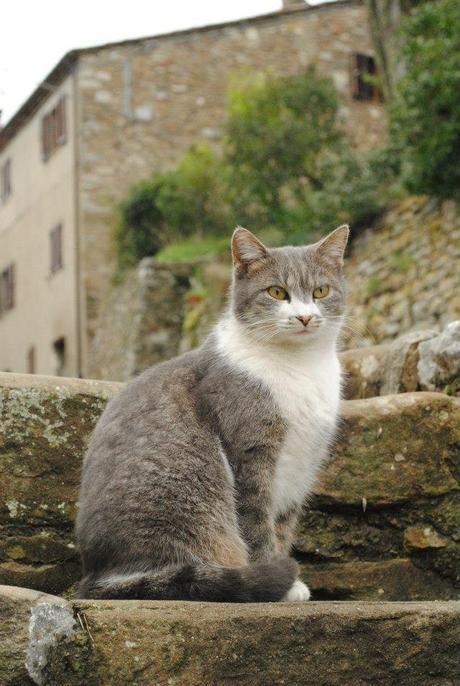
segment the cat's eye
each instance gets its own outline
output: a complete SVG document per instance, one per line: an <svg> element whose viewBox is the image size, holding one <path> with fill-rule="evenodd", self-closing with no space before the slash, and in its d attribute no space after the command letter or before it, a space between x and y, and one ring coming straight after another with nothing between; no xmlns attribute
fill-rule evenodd
<svg viewBox="0 0 460 686"><path fill-rule="evenodd" d="M323 298L327 296L330 290L328 285L324 285L317 287L313 292L313 296L315 299L319 299Z"/></svg>
<svg viewBox="0 0 460 686"><path fill-rule="evenodd" d="M277 286L273 286L269 288L268 287L267 291L272 298L279 300L285 300L289 297L287 292L284 288Z"/></svg>

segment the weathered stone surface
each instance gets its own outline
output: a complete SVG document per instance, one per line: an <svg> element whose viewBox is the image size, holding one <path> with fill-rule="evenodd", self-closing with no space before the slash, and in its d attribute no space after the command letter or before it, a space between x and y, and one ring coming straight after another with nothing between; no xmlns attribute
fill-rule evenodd
<svg viewBox="0 0 460 686"><path fill-rule="evenodd" d="M72 535L82 458L91 432L108 398L121 386L111 383L0 373L0 581L11 584L26 585L42 590L60 593L72 584L79 572L79 562Z"/></svg>
<svg viewBox="0 0 460 686"><path fill-rule="evenodd" d="M436 393L409 393L344 402L342 406L342 428L332 457L315 492L327 501L334 500L343 504L360 508L369 508L402 504L411 499L417 500L423 497L435 497L458 491L459 485L455 471L458 467L458 445L460 438L460 400Z"/></svg>
<svg viewBox="0 0 460 686"><path fill-rule="evenodd" d="M348 347L386 342L406 332L432 328L441 329L450 322L460 318L460 272L458 265L460 250L460 216L458 203L450 200L438 200L426 197L409 197L390 211L376 225L355 238L344 266L348 281L348 309L352 330Z"/></svg>
<svg viewBox="0 0 460 686"><path fill-rule="evenodd" d="M438 390L445 391L452 395L458 395L460 391L460 321L452 322L440 333L433 329L425 331L414 331L397 338L391 343L345 351L339 355L345 372L344 397L348 399L356 399L391 394L424 390L433 391Z"/></svg>
<svg viewBox="0 0 460 686"><path fill-rule="evenodd" d="M390 344L384 345L380 345L358 348L342 352L339 355L344 374L343 397L347 399L358 399L379 396L384 379L385 363L389 352Z"/></svg>
<svg viewBox="0 0 460 686"><path fill-rule="evenodd" d="M450 389L460 391L460 320L450 323L438 337L422 342L419 347L419 358L417 366L418 377L422 388L428 390L432 390L449 384L456 385L456 389Z"/></svg>
<svg viewBox="0 0 460 686"><path fill-rule="evenodd" d="M457 658L460 645L460 603L322 603L245 605L142 602L78 602L66 607L48 601L34 607L27 665L32 668L35 680L45 686L131 684L135 685L172 684L191 686L218 686L228 683L250 686L288 684L294 686L386 684L454 685L460 677L460 665ZM73 611L74 625L68 614L70 607Z"/></svg>
<svg viewBox="0 0 460 686"><path fill-rule="evenodd" d="M380 587L391 599L456 598L460 584L460 470L458 459L460 401L439 393L418 393L344 402L341 436L310 508L304 513L297 536L296 553L304 566L305 577L319 597L373 598ZM72 536L82 457L91 431L107 400L121 385L2 374L0 378L0 582L24 585L48 592L67 594L79 576L79 560Z"/></svg>
<svg viewBox="0 0 460 686"><path fill-rule="evenodd" d="M327 564L301 564L301 578L308 584L314 599L363 600L395 601L406 600L446 600L458 597L458 593L431 571L419 568L408 558L396 558L377 562L364 562L358 561Z"/></svg>
<svg viewBox="0 0 460 686"><path fill-rule="evenodd" d="M304 512L295 546L302 560L322 566L358 562L380 562L408 558L421 572L413 577L413 584L401 584L399 599L407 600L434 596L425 595L430 584L440 594L439 585L433 584L430 573L435 573L445 590L438 597L457 597L460 586L460 473L458 447L460 443L460 400L436 393L413 393L344 402L341 434L329 464L324 472L309 509ZM357 597L351 586L341 597ZM349 572L358 574L358 567L349 566ZM387 574L396 573L396 567L391 567Z"/></svg>
<svg viewBox="0 0 460 686"><path fill-rule="evenodd" d="M28 636L31 607L39 602L49 602L54 604L65 603L62 599L29 589L0 585L0 685L5 686L29 686L34 683L27 672L26 665L26 658L28 646Z"/></svg>
<svg viewBox="0 0 460 686"><path fill-rule="evenodd" d="M125 381L133 377L148 367L178 354L183 334L183 326L187 309L186 294L191 290L191 279L200 262L198 260L184 263L160 262L151 258L145 258L134 268L125 273L123 280L113 288L102 308L98 327L91 345L89 365L89 374L98 378Z"/></svg>
<svg viewBox="0 0 460 686"><path fill-rule="evenodd" d="M63 599L29 590L2 586L0 591L0 683L4 686L101 686L171 684L190 686L220 686L226 683L248 686L268 685L317 686L321 684L348 686L416 684L420 686L456 686L460 679L460 602L370 603L356 602L288 603L243 605L142 601L67 602Z"/></svg>

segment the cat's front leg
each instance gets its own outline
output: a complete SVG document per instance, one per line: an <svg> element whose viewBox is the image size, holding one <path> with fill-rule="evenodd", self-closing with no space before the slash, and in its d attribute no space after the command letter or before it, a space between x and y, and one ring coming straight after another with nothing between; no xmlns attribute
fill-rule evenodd
<svg viewBox="0 0 460 686"><path fill-rule="evenodd" d="M278 516L275 523L275 528L278 546L280 553L287 556L290 554L294 538L296 526L301 509L302 508L294 506ZM309 600L311 596L310 591L306 584L299 579L297 579L283 599L284 601L293 602L301 602Z"/></svg>
<svg viewBox="0 0 460 686"><path fill-rule="evenodd" d="M275 526L275 531L279 550L284 555L288 556L291 552L294 539L295 531L301 508L294 506L276 517Z"/></svg>
<svg viewBox="0 0 460 686"><path fill-rule="evenodd" d="M271 474L273 470L270 466L270 458L264 458L259 451L253 450L246 452L239 465L238 474L236 482L238 503L238 515L239 525L242 535L248 546L251 561L260 561L269 560L280 555L275 529L275 522L272 507L272 483Z"/></svg>

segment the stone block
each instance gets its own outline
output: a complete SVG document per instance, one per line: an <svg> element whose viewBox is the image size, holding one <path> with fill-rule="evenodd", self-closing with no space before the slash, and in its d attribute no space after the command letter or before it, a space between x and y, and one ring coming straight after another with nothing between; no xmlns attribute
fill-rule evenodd
<svg viewBox="0 0 460 686"><path fill-rule="evenodd" d="M454 686L460 680L460 602L369 603L345 602L255 604L251 605L141 601L65 602L61 597L41 596L28 590L2 587L0 593L1 618L0 673L4 684L51 686L89 686L174 684L188 686L219 686L228 683L244 686L317 686L322 683L331 686L348 686L416 684L420 686Z"/></svg>
<svg viewBox="0 0 460 686"><path fill-rule="evenodd" d="M42 602L52 603L54 605L65 605L65 600L46 594L31 589L0 585L0 685L5 686L31 686L35 683L32 679L26 667L29 638L29 625L31 614L31 610L35 604Z"/></svg>
<svg viewBox="0 0 460 686"><path fill-rule="evenodd" d="M348 399L364 398L382 395L423 390L428 391L445 390L454 396L460 392L460 320L449 323L441 333L435 330L414 331L399 337L390 343L350 350L341 353L340 357L345 374L344 397Z"/></svg>
<svg viewBox="0 0 460 686"><path fill-rule="evenodd" d="M401 600L456 597L460 583L460 514L458 446L460 439L460 400L438 393L411 393L343 402L343 420L335 448L312 499L301 520L295 550L306 580L321 597L374 598L381 587L385 597ZM0 380L0 582L61 594L70 592L80 573L78 553L74 546L73 533L82 458L91 432L108 398L118 391L122 384L2 374Z"/></svg>
<svg viewBox="0 0 460 686"><path fill-rule="evenodd" d="M109 397L116 393L121 384L104 382L0 373L0 582L28 586L50 592L59 593L68 588L79 575L80 564L73 540L73 525L75 516L82 458L92 431Z"/></svg>

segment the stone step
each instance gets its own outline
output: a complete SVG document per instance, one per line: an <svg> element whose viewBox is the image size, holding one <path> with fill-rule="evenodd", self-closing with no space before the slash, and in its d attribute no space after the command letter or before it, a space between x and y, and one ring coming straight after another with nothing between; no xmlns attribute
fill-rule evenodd
<svg viewBox="0 0 460 686"><path fill-rule="evenodd" d="M457 598L460 585L460 455L460 400L438 393L409 393L343 402L343 420L337 444L314 497L303 515L296 543L296 554L302 565L302 575L320 598L374 598L402 600ZM0 582L60 594L68 591L79 576L79 559L72 537L82 458L92 430L109 397L117 392L121 384L1 373L0 382Z"/></svg>
<svg viewBox="0 0 460 686"><path fill-rule="evenodd" d="M397 393L417 391L446 391L454 395L460 395L460 321L452 321L441 333L435 330L415 331L400 337L389 343L346 351L339 354L345 373L344 396L348 399L366 398Z"/></svg>
<svg viewBox="0 0 460 686"><path fill-rule="evenodd" d="M460 682L460 602L371 603L367 602L326 602L259 604L222 604L144 601L66 601L61 598L41 595L26 589L0 587L0 684L34 684L42 686L152 686L156 685L215 686L230 684L237 686L346 686L417 684L421 686L454 686Z"/></svg>

